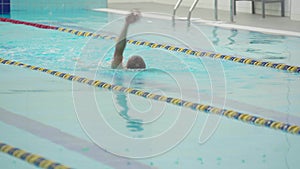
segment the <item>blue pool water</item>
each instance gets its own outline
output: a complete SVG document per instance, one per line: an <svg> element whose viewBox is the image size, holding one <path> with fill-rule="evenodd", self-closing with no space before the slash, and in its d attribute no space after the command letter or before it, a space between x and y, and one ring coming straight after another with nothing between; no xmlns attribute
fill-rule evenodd
<svg viewBox="0 0 300 169"><path fill-rule="evenodd" d="M163 102L154 101L127 94L98 89L30 70L12 66L0 65L0 108L2 113L0 117L1 141L76 168L228 168L297 168L297 156L300 149L298 136L225 118L171 105ZM142 55L149 67L144 71L126 71L109 69L115 41L109 40L85 38L66 33L1 22L0 47L1 58L9 59L50 69L73 74L154 93L243 112L278 121L300 125L299 108L300 92L298 87L300 83L298 74L272 69L207 58L198 58L179 53L146 47L128 45L124 55L126 61L130 55ZM173 28L170 21L144 17L140 22L130 27L129 39L148 41L222 53L293 65L300 65L297 57L300 53L298 49L300 38L267 34L238 30L223 29L198 23L187 29L185 23L179 23ZM59 13L39 15L35 13L13 12L10 18L80 30L89 31L118 36L125 16L84 10L77 13ZM33 166L14 158L0 153L0 164L6 168L35 168ZM19 117L20 121L6 120ZM108 151L115 155L104 155Z"/></svg>

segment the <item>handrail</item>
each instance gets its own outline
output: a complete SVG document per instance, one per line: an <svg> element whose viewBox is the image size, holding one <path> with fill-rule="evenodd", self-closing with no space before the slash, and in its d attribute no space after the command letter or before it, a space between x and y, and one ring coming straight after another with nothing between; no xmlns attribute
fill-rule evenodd
<svg viewBox="0 0 300 169"><path fill-rule="evenodd" d="M234 9L234 0L230 0L230 21L233 22L234 22L234 11L233 13Z"/></svg>
<svg viewBox="0 0 300 169"><path fill-rule="evenodd" d="M183 0L178 0L175 6L174 6L172 18L173 24L175 23L175 16L176 12L182 1Z"/></svg>
<svg viewBox="0 0 300 169"><path fill-rule="evenodd" d="M218 0L214 0L214 13L215 19L217 22L218 18Z"/></svg>
<svg viewBox="0 0 300 169"><path fill-rule="evenodd" d="M189 10L188 17L187 16L188 26L190 26L190 22L191 14L199 1L200 0L195 0Z"/></svg>

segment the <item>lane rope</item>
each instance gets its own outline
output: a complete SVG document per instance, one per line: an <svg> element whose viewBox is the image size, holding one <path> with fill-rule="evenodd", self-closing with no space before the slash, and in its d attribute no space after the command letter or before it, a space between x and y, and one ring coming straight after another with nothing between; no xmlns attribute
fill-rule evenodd
<svg viewBox="0 0 300 169"><path fill-rule="evenodd" d="M265 61L261 61L253 59L243 57L239 57L210 52L202 51L198 51L186 48L178 47L164 44L160 44L151 42L143 41L131 40L127 40L127 43L139 46L147 46L153 48L158 48L182 53L198 57L208 57L217 59L221 59L231 61L238 63L242 63L244 64L258 66L271 68L280 70L284 70L288 72L296 73L300 73L300 66L294 66L282 63L276 63ZM11 19L7 18L0 18L0 21L4 22L8 22L16 24L22 24L39 28L46 29L58 30L59 31L73 34L79 36L98 38L114 40L117 40L117 37L116 37L88 32L76 30L60 27L52 26L41 24L35 23L16 20Z"/></svg>
<svg viewBox="0 0 300 169"><path fill-rule="evenodd" d="M278 130L284 131L288 133L300 135L300 126L290 124L271 120L256 116L235 111L234 110L224 109L208 105L186 101L178 98L174 98L155 94L136 89L123 87L124 86L115 85L104 82L97 80L93 80L78 76L70 74L48 69L30 65L15 61L11 60L7 60L0 57L0 63L7 65L12 65L21 67L50 74L51 75L62 78L67 80L74 81L82 83L99 88L131 94L141 97L158 101L164 102L175 105L192 109L192 110L201 111L207 113L214 114L227 117L228 118L251 124L254 124L258 126L262 126Z"/></svg>
<svg viewBox="0 0 300 169"><path fill-rule="evenodd" d="M27 162L40 168L49 169L72 169L69 167L64 165L47 159L39 155L30 153L18 148L16 148L12 146L2 142L0 142L0 151L4 153L12 156Z"/></svg>

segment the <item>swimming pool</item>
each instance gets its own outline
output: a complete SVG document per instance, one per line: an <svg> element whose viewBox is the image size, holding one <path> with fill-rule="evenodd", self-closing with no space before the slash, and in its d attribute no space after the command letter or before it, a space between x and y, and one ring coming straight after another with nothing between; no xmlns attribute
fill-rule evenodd
<svg viewBox="0 0 300 169"><path fill-rule="evenodd" d="M227 168L297 168L297 154L300 148L298 144L299 136L226 118L181 107L120 92L96 88L26 69L1 64L1 122L1 141L62 163L73 168ZM0 46L1 58L19 61L24 63L62 72L167 96L238 111L277 121L299 125L299 74L263 67L241 64L223 60L191 56L181 53L143 46L128 45L124 56L135 54L143 55L149 68L145 71L118 71L109 69L109 65L113 51L114 41L110 40L81 37L63 32L1 22ZM195 23L190 29L185 28L185 23L178 23L174 29L169 21L151 18L143 18L140 23L132 26L129 33L131 39L160 43L239 56L251 57L255 59L298 65L297 57L300 53L297 45L300 39L295 37L273 35L247 31L223 29ZM123 23L123 15L85 11L68 16L58 13L48 16L30 14L16 11L11 14L11 18L78 30L103 33L113 36L117 36ZM7 168L33 168L33 166L1 153L1 165ZM117 155L110 155L107 151Z"/></svg>

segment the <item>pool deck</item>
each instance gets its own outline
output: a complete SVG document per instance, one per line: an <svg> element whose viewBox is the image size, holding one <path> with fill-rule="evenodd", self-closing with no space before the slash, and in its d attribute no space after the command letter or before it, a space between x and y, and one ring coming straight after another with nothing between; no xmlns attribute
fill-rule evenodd
<svg viewBox="0 0 300 169"><path fill-rule="evenodd" d="M289 16L284 17L276 16L266 15L266 18L262 18L261 14L256 14L237 12L237 14L234 18L234 23L230 22L230 11L219 10L218 15L219 21L222 21L223 23L232 24L235 26L241 26L252 27L276 30L293 32L299 35L300 31L300 21L295 21L291 20ZM108 3L108 8L120 10L129 10L133 8L139 9L143 12L155 12L168 14L172 15L173 11L174 5L169 5L156 3L144 2L142 3ZM214 16L214 10L210 9L200 8L196 7L192 14L192 19L194 22L195 18L199 18L202 20L215 21ZM188 11L189 11L189 7L180 6L177 11L176 14L177 17L187 17Z"/></svg>

